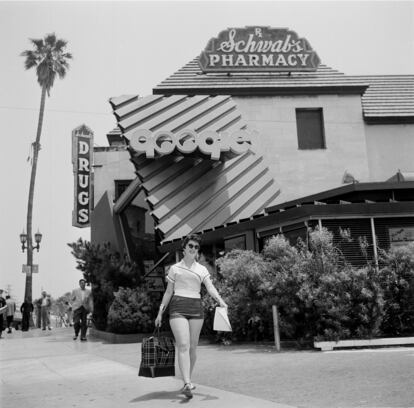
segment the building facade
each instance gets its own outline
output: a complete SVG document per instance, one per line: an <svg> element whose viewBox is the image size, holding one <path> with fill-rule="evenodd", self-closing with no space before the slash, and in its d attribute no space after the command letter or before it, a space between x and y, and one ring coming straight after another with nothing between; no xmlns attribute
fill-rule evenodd
<svg viewBox="0 0 414 408"><path fill-rule="evenodd" d="M375 260L377 246L385 248L414 238L414 75L372 76L348 76L322 64L308 42L290 30L259 27L227 29L209 41L201 55L157 85L150 96L124 95L110 100L118 125L108 135L109 147L94 148L94 208L91 219L92 243L110 241L116 251L145 260L149 269L168 253L167 261L174 261L182 237L191 232L203 233L205 253L211 263L221 253L235 247L260 250L269 236L283 232L293 243L299 236L306 239L307 229L316 225L328 227L339 241L339 227L348 229L353 237L365 236L370 244L370 255ZM345 254L355 265L362 260L352 245L343 249Z"/></svg>

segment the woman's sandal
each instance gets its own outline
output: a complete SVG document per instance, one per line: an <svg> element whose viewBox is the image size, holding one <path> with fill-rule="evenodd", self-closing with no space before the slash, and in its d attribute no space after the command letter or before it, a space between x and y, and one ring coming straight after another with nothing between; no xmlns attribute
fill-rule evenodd
<svg viewBox="0 0 414 408"><path fill-rule="evenodd" d="M192 389L192 384L190 383L186 383L183 388L181 392L181 393L185 395L185 397L189 399L193 398Z"/></svg>

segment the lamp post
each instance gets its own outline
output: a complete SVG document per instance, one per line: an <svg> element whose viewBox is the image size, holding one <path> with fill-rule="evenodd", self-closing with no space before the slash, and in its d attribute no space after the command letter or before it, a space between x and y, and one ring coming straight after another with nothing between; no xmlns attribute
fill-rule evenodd
<svg viewBox="0 0 414 408"><path fill-rule="evenodd" d="M38 230L34 236L36 244L34 247L32 243L34 239L28 234L23 231L20 235L20 241L22 246L22 252L24 252L27 248L28 256L27 269L26 274L25 297L29 302L32 302L32 280L33 258L32 254L34 249L36 249L38 253L40 248L40 243L42 239L42 235Z"/></svg>

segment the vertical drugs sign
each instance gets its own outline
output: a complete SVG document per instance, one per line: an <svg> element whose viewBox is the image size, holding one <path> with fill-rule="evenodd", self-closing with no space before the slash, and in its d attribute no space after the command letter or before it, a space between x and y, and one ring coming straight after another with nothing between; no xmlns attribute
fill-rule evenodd
<svg viewBox="0 0 414 408"><path fill-rule="evenodd" d="M72 130L72 158L74 177L74 206L72 220L72 225L81 228L90 226L90 218L92 194L92 172L93 132L86 125L82 125Z"/></svg>

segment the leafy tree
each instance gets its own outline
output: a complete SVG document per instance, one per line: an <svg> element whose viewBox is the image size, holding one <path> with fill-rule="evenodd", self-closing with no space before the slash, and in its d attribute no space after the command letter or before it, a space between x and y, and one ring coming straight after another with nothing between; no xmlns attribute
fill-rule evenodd
<svg viewBox="0 0 414 408"><path fill-rule="evenodd" d="M27 222L26 226L27 232L27 265L32 266L33 262L32 233L32 215L35 183L39 150L40 150L40 140L43 122L46 94L50 97L50 91L54 84L56 76L63 79L69 66L68 61L73 56L69 53L65 52L67 42L61 39L57 39L55 33L44 36L44 39L32 39L30 40L34 48L33 50L27 50L21 53L21 56L25 57L25 68L28 69L36 68L37 81L42 89L36 139L32 145L33 149L33 154L29 193L28 199ZM31 274L26 274L25 293L25 299L32 300L32 278Z"/></svg>
<svg viewBox="0 0 414 408"><path fill-rule="evenodd" d="M52 312L57 316L62 316L66 313L67 307L67 303L71 303L71 292L66 292L65 294L61 296L54 300L54 301L51 308Z"/></svg>
<svg viewBox="0 0 414 408"><path fill-rule="evenodd" d="M119 254L113 251L109 243L102 245L94 245L80 238L76 243L67 244L72 248L72 253L77 260L77 269L83 272L83 275L88 284L92 284L92 292L94 305L93 320L97 329L102 330L106 330L108 312L114 298L114 294L121 287L136 288L142 284L142 276L143 266L130 262Z"/></svg>

